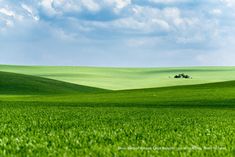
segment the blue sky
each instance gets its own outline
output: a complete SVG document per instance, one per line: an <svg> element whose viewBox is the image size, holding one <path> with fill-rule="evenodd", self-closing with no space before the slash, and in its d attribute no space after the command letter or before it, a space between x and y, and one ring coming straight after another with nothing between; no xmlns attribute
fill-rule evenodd
<svg viewBox="0 0 235 157"><path fill-rule="evenodd" d="M145 0L0 0L0 64L50 65L70 65L93 66L118 66L145 67L168 66L182 66L235 65L235 0Z"/></svg>

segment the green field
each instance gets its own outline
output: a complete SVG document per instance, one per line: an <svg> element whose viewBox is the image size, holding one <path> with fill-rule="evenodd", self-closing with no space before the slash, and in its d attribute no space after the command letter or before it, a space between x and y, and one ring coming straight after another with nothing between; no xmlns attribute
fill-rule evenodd
<svg viewBox="0 0 235 157"><path fill-rule="evenodd" d="M229 156L233 157L235 153L235 67L199 67L177 68L104 68L80 67L54 67L14 66L0 65L0 74L0 156L118 156L209 156L214 157ZM194 79L174 79L173 76L179 73L185 73L191 75Z"/></svg>
<svg viewBox="0 0 235 157"><path fill-rule="evenodd" d="M37 76L68 82L77 84L107 89L114 90L132 89L147 88L160 87L180 85L200 84L203 83L219 82L235 80L235 67L192 67L170 68L110 68L88 67L73 67L69 66L65 67L51 66L18 66L0 65L0 71L12 72ZM193 79L185 80L179 80L173 79L174 74L185 73L193 77Z"/></svg>

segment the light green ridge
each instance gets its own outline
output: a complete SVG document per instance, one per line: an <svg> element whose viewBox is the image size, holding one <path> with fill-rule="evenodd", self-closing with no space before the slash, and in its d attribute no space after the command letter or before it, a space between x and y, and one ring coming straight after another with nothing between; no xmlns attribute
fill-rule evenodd
<svg viewBox="0 0 235 157"><path fill-rule="evenodd" d="M0 65L0 71L3 71L19 73L38 76L48 78L64 81L77 84L102 88L116 90L130 89L147 88L160 87L182 85L200 84L204 83L219 82L235 80L235 67L189 67L167 68L110 68L94 67L58 66L18 66ZM193 77L193 79L174 79L173 76L180 73L184 73L189 75Z"/></svg>

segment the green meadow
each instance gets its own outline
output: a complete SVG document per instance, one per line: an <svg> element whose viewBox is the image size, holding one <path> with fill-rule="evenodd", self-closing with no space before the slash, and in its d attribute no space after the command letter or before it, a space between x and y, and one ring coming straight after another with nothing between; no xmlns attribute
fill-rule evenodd
<svg viewBox="0 0 235 157"><path fill-rule="evenodd" d="M25 66L16 66L0 65L0 156L108 156L186 156L233 157L235 153L235 67L192 67L170 68L115 68L71 67ZM193 79L174 79L175 74L184 73L190 75Z"/></svg>
<svg viewBox="0 0 235 157"><path fill-rule="evenodd" d="M47 78L63 81L76 84L114 90L134 89L160 87L182 85L186 85L207 83L228 81L235 80L235 67L190 67L168 68L115 68L89 67L55 66L18 66L0 65L0 71L3 71L37 76ZM173 79L173 76L180 73L185 73L193 77L193 79L185 80L179 80Z"/></svg>

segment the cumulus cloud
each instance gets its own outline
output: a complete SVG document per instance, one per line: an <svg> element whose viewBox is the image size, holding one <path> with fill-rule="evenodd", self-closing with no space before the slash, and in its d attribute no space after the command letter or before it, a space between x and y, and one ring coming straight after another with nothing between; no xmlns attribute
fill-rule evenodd
<svg viewBox="0 0 235 157"><path fill-rule="evenodd" d="M0 40L5 41L12 38L15 42L23 40L41 42L46 39L51 44L43 43L46 47L51 48L47 45L55 45L59 42L64 43L64 49L70 49L70 44L81 45L86 41L87 45L83 47L85 51L88 45L95 45L93 49L89 49L89 51L98 51L103 52L106 44L113 45L109 50L118 53L117 50L123 51L128 48L132 51L145 52L146 48L153 57L156 52L160 56L164 56L163 52L173 53L173 50L178 53L182 52L182 55L188 51L192 57L199 58L196 62L203 62L203 58L207 58L212 55L200 53L201 58L194 54L199 50L202 52L213 51L220 48L221 55L232 56L232 49L226 49L227 53L222 53L226 46L231 45L222 46L220 43L225 40L234 40L235 29L235 13L233 8L235 5L235 0L217 0L199 1L173 0L149 0L145 1L137 0L46 0L32 0L6 1L0 0L0 31L1 35ZM121 44L124 49L119 49ZM41 47L38 53L43 51ZM78 51L74 48L74 53Z"/></svg>
<svg viewBox="0 0 235 157"><path fill-rule="evenodd" d="M48 15L52 15L56 14L56 12L52 5L53 4L53 0L41 0L40 4L42 8Z"/></svg>

